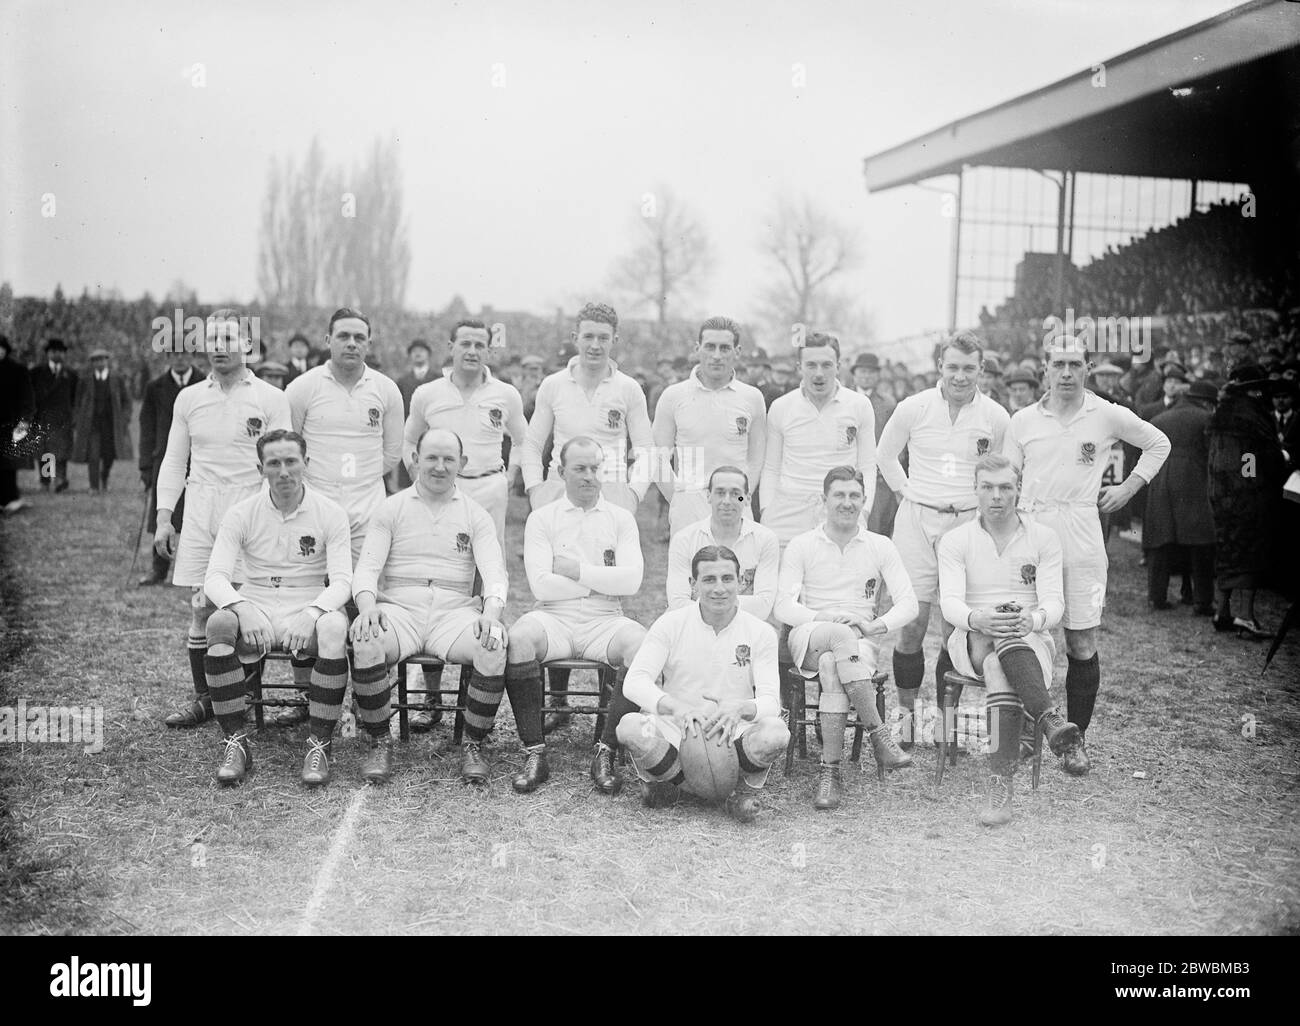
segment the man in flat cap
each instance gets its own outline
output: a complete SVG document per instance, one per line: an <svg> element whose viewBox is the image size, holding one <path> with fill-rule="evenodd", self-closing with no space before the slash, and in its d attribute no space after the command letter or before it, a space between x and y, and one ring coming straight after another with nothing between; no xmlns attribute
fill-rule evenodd
<svg viewBox="0 0 1300 1026"><path fill-rule="evenodd" d="M97 348L90 354L91 372L77 396L73 421L74 442L72 461L87 463L90 491L95 494L107 489L109 473L116 458L130 459L134 456L129 427L129 418L132 407L131 398L124 378L110 370L110 353L105 348Z"/></svg>
<svg viewBox="0 0 1300 1026"><path fill-rule="evenodd" d="M1178 361L1172 359L1167 361L1162 369L1163 393L1161 398L1145 405L1139 411L1142 419L1150 421L1158 414L1170 409L1181 395L1186 391L1189 385L1189 380L1186 370Z"/></svg>
<svg viewBox="0 0 1300 1026"><path fill-rule="evenodd" d="M1014 413L1031 405L1037 401L1039 393L1039 380L1038 375L1023 367L1018 367L1003 380L1007 391L1007 400L1006 407L1009 413Z"/></svg>

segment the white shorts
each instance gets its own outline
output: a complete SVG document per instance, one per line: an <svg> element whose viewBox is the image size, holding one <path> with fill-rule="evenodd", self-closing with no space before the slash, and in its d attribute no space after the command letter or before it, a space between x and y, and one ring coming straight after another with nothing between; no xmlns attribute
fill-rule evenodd
<svg viewBox="0 0 1300 1026"><path fill-rule="evenodd" d="M977 511L973 509L960 513L943 513L918 504L906 498L899 504L895 517L892 540L897 548L919 603L933 603L938 597L938 579L937 546L943 535L953 528L974 518Z"/></svg>
<svg viewBox="0 0 1300 1026"><path fill-rule="evenodd" d="M984 675L973 666L969 651L969 638L970 632L963 628L954 628L947 642L948 653L954 669L967 676L982 680ZM1043 672L1045 687L1050 689L1053 676L1053 665L1056 651L1054 641L1049 631L1030 632L1023 640L1034 650Z"/></svg>
<svg viewBox="0 0 1300 1026"><path fill-rule="evenodd" d="M239 590L240 600L249 602L265 615L270 622L277 650L282 648L285 632L291 619L308 607L321 591L321 586L280 588L243 584ZM255 651L241 643L237 649L241 655L251 654ZM311 653L315 654L315 643L308 648Z"/></svg>
<svg viewBox="0 0 1300 1026"><path fill-rule="evenodd" d="M399 661L418 655L428 655L446 662L451 647L464 631L472 625L482 612L476 599L473 604L451 607L437 607L432 604L420 614L406 606L388 602L379 602L376 607L385 614L390 628L397 637Z"/></svg>
<svg viewBox="0 0 1300 1026"><path fill-rule="evenodd" d="M1082 630L1099 626L1104 608L1108 573L1108 559L1100 524L1100 516L1095 506L1081 505L1040 509L1031 514L1033 521L1056 530L1062 546L1063 566L1064 614L1061 624L1065 629Z"/></svg>
<svg viewBox="0 0 1300 1026"><path fill-rule="evenodd" d="M616 481L605 481L602 485L602 495L608 501L621 506L635 515L639 504L636 494L627 483ZM557 477L549 478L540 484L532 499L532 508L537 509L561 498L565 493L564 482Z"/></svg>
<svg viewBox="0 0 1300 1026"><path fill-rule="evenodd" d="M476 478L458 477L456 486L485 509L492 518L500 545L504 554L506 514L509 496L506 472L500 472Z"/></svg>
<svg viewBox="0 0 1300 1026"><path fill-rule="evenodd" d="M654 714L643 713L645 726L673 747L680 749L682 734L675 722L668 718ZM730 739L733 743L756 724L750 721L740 721L733 729ZM634 765L639 777L646 782L654 782L655 778L649 776L634 760ZM716 744L717 738L709 739Z"/></svg>
<svg viewBox="0 0 1300 1026"><path fill-rule="evenodd" d="M818 677L818 669L805 669L803 665L814 630L828 621L811 621L804 624L791 628L788 640L788 645L794 665L804 678L811 679ZM859 638L858 645L859 656L869 677L876 672L881 644L881 638Z"/></svg>
<svg viewBox="0 0 1300 1026"><path fill-rule="evenodd" d="M770 500L764 499L760 522L775 533L782 548L797 535L815 528L823 516L822 494L779 491Z"/></svg>
<svg viewBox="0 0 1300 1026"><path fill-rule="evenodd" d="M564 659L581 659L609 663L609 646L616 634L628 625L640 625L628 617L616 614L599 616L585 620L565 620L545 610L533 610L524 614L516 623L529 620L540 626L544 632L547 644L545 661Z"/></svg>
<svg viewBox="0 0 1300 1026"><path fill-rule="evenodd" d="M186 487L184 520L173 563L173 585L199 588L203 585L209 561L222 518L232 505L260 491L261 483L240 487L228 485L209 485L190 482ZM238 558L232 580L236 582L243 580L243 560Z"/></svg>
<svg viewBox="0 0 1300 1026"><path fill-rule="evenodd" d="M355 568L371 518L388 495L382 479L368 484L345 486L336 482L316 484L318 490L340 505L348 515L352 561Z"/></svg>

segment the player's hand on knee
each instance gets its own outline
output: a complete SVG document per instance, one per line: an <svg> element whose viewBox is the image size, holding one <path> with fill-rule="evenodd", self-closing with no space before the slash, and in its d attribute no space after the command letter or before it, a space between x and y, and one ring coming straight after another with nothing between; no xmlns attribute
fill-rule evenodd
<svg viewBox="0 0 1300 1026"><path fill-rule="evenodd" d="M159 516L159 522L156 530L154 542L154 550L161 556L173 557L176 547L176 532L169 518L165 521Z"/></svg>
<svg viewBox="0 0 1300 1026"><path fill-rule="evenodd" d="M239 623L240 638L248 645L264 653L270 650L276 644L271 623L264 613L248 602L241 602L233 607Z"/></svg>
<svg viewBox="0 0 1300 1026"><path fill-rule="evenodd" d="M387 617L381 610L374 608L358 614L349 632L353 643L377 640L388 627Z"/></svg>
<svg viewBox="0 0 1300 1026"><path fill-rule="evenodd" d="M310 610L303 610L294 616L289 622L286 628L283 640L284 648L292 655L296 656L307 647L314 633L317 618Z"/></svg>
<svg viewBox="0 0 1300 1026"><path fill-rule="evenodd" d="M474 622L474 633L483 648L488 651L495 651L506 646L507 636L504 625L499 621L485 614L481 614Z"/></svg>
<svg viewBox="0 0 1300 1026"><path fill-rule="evenodd" d="M708 711L699 707L691 707L689 708L680 708L673 713L671 719L681 732L684 739L693 733L698 734L703 734L708 717Z"/></svg>

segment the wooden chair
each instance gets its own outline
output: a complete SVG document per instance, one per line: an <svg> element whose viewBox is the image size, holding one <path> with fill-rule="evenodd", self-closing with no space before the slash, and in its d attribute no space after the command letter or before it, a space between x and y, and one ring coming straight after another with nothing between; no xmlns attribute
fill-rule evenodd
<svg viewBox="0 0 1300 1026"><path fill-rule="evenodd" d="M594 738L598 740L603 732L606 717L611 705L617 670L609 664L592 660L572 658L551 660L543 664L543 717L549 713L562 711L571 714L596 715ZM591 670L597 672L597 689L593 691L573 691L566 686L563 690L553 690L550 674L555 670L567 671L580 670ZM576 707L569 705L549 705L548 701L554 694L575 695L588 695L596 698L597 704L593 707Z"/></svg>
<svg viewBox="0 0 1300 1026"><path fill-rule="evenodd" d="M799 758L807 759L807 726L818 727L818 703L809 703L806 696L806 686L808 681L793 664L786 663L783 667L782 703L788 714L787 725L790 735L786 753L785 771L788 776L792 771L795 749L799 750ZM883 722L885 710L884 686L889 679L888 672L877 672L871 679L875 687L877 711ZM850 761L859 762L865 728L854 715L848 725L854 729L854 738ZM883 781L885 777L885 768L877 764L878 778Z"/></svg>
<svg viewBox="0 0 1300 1026"><path fill-rule="evenodd" d="M963 674L955 670L945 671L943 692L937 696L941 723L941 733L937 741L938 756L936 762L935 782L936 788L942 784L945 762L949 757L954 767L957 760L956 731L957 733L956 712L962 691L966 686L984 688L984 681ZM1038 790L1041 771L1043 731L1041 724L1035 724L1032 769L1032 790Z"/></svg>

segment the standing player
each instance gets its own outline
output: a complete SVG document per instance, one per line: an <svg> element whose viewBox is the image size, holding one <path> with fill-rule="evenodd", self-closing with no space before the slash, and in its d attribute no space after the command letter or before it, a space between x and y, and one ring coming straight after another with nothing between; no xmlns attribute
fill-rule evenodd
<svg viewBox="0 0 1300 1026"><path fill-rule="evenodd" d="M154 546L159 555L173 557L173 585L192 589L192 618L186 638L195 698L188 708L171 714L165 720L168 727L194 727L214 715L204 669L208 618L215 609L202 590L209 560L223 515L234 504L260 491L261 479L256 443L265 432L292 428L288 402L283 392L257 378L244 364L254 342L246 329L249 321L227 308L210 314L205 325L205 341L211 372L205 382L178 393L165 453L157 480L157 524ZM179 540L171 518L183 491L185 499L185 517Z"/></svg>
<svg viewBox="0 0 1300 1026"><path fill-rule="evenodd" d="M672 803L685 779L678 756L682 739L693 730L734 748L742 777L724 805L729 815L741 822L751 822L758 814L757 798L772 764L786 748L790 735L781 718L776 634L770 625L739 607L740 562L728 547L709 545L692 554L690 574L700 599L662 614L651 627L631 664L625 686L625 697L643 710L626 714L617 730L618 740L626 746L641 779L643 803L654 808Z"/></svg>
<svg viewBox="0 0 1300 1026"><path fill-rule="evenodd" d="M386 782L393 766L389 730L391 684L388 669L407 657L425 653L446 662L474 665L465 719L466 733L461 773L465 782L486 783L490 768L480 749L493 724L504 688L506 631L501 619L506 599L507 581L500 546L489 514L460 489L457 478L468 460L455 432L432 427L416 441L415 485L387 498L372 517L355 577L354 596L359 613L352 627L354 689L370 750L361 772L369 782ZM483 579L482 599L471 594L476 573Z"/></svg>
<svg viewBox="0 0 1300 1026"><path fill-rule="evenodd" d="M696 576L691 565L694 554L707 546L723 546L737 557L740 566L738 587L740 608L761 620L770 618L778 587L780 547L775 534L769 529L742 515L749 507L750 491L748 477L739 467L723 465L716 468L708 478L708 501L712 511L710 516L687 526L673 535L669 546L666 582L668 609L677 609L693 601L692 582Z"/></svg>
<svg viewBox="0 0 1300 1026"><path fill-rule="evenodd" d="M623 677L645 634L645 628L622 613L621 597L635 595L642 584L644 566L635 516L602 496L601 483L605 455L596 441L579 435L565 443L559 454L559 471L566 490L563 497L532 512L525 525L525 569L537 605L511 625L506 680L521 742L528 756L523 772L512 781L516 792L531 792L549 777L542 724L542 665L545 661L570 658L595 660L620 668ZM595 747L590 774L602 793L615 794L622 785L612 759L622 698L622 680L618 681L603 735Z"/></svg>
<svg viewBox="0 0 1300 1026"><path fill-rule="evenodd" d="M1047 349L1046 394L1039 402L1014 414L1006 434L1005 453L1022 475L1021 509L1057 532L1063 549L1064 629L1068 666L1066 678L1067 717L1086 738L1100 682L1097 634L1104 604L1108 564L1099 515L1119 511L1153 477L1167 459L1171 445L1166 435L1127 409L1104 400L1083 386L1090 366L1086 347L1071 335L1052 337ZM1101 480L1108 464L1107 455L1116 441L1126 441L1142 450L1138 463L1121 485L1102 487ZM1083 741L1067 752L1062 765L1070 774L1085 775L1091 766Z"/></svg>
<svg viewBox="0 0 1300 1026"><path fill-rule="evenodd" d="M352 573L347 516L340 506L302 483L308 460L305 439L293 432L274 429L257 440L258 467L267 486L231 507L223 518L206 573L204 591L216 610L208 617L205 669L213 709L224 735L223 757L215 776L223 785L240 781L253 764L245 722L246 703L244 658L255 663L270 650L283 649L294 655L316 653L308 689L312 731L301 777L306 785L328 784L332 734L339 717L347 683L346 639L347 619L342 609L350 594ZM240 591L233 584L236 566L242 564L245 581Z"/></svg>
<svg viewBox="0 0 1300 1026"><path fill-rule="evenodd" d="M799 350L800 389L777 398L769 409L768 432L760 496L761 522L774 531L783 547L795 536L816 527L822 515L822 482L828 470L840 465L851 465L861 472L866 485L865 508L871 510L876 476L874 413L870 399L838 383L840 347L837 337L810 332Z"/></svg>
<svg viewBox="0 0 1300 1026"><path fill-rule="evenodd" d="M974 465L981 456L1001 451L1010 416L1000 404L977 389L983 356L982 342L971 332L961 332L944 342L938 357L939 384L901 400L883 433L878 454L882 475L898 499L893 536L918 602L916 618L902 630L893 654L893 671L903 718L901 738L904 750L910 750L915 740L915 703L925 675L924 639L928 629L932 603L938 598L938 570L936 546L945 532L975 516ZM953 666L942 643L935 671L936 691L943 686L943 674ZM905 473L898 459L904 447L909 453L909 469ZM952 628L940 624L944 640Z"/></svg>
<svg viewBox="0 0 1300 1026"><path fill-rule="evenodd" d="M821 525L794 538L783 553L776 610L777 619L791 627L788 643L793 662L806 676L820 679L819 717L823 742L820 776L814 808L831 810L840 804L842 791L839 769L850 701L867 732L878 764L892 770L909 766L912 758L899 749L879 715L871 682L883 638L916 617L917 604L900 556L890 539L870 533L860 521L866 503L862 472L848 465L829 470L824 480L824 520ZM895 605L881 617L875 616L883 585L888 588Z"/></svg>
<svg viewBox="0 0 1300 1026"><path fill-rule="evenodd" d="M721 465L745 467L751 487L757 487L764 456L767 413L760 390L737 379L734 368L740 352L740 326L727 317L711 317L701 325L695 351L699 362L686 379L664 388L654 411L653 438L657 453L675 452L676 475L661 475L658 485L669 505L669 523L672 536L709 515L707 492L709 475Z"/></svg>

